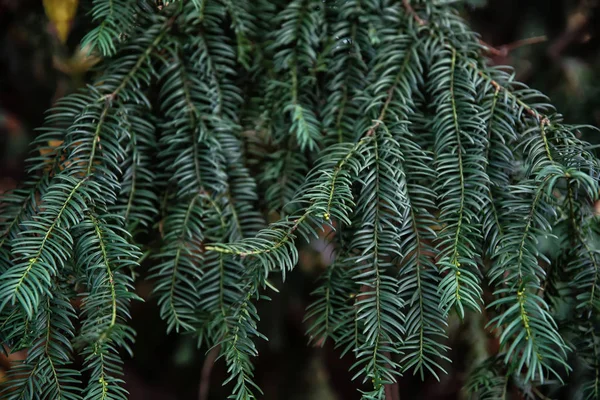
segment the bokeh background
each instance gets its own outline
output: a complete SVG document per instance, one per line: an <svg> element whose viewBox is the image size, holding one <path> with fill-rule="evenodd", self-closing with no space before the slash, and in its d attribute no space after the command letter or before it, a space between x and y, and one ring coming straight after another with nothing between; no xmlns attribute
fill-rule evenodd
<svg viewBox="0 0 600 400"><path fill-rule="evenodd" d="M600 0L467 0L456 2L461 12L490 48L489 55L493 63L513 65L518 79L547 94L567 121L600 126ZM46 110L59 98L85 83L96 60L79 47L79 41L90 25L88 0L0 0L0 193L15 187L24 177L24 161L29 150L27 145L36 135L35 128L41 125ZM352 375L347 372L352 363L351 357L341 359L329 343L322 348L308 348L303 317L316 279L329 261L330 256L324 243L316 242L303 249L299 267L285 283L280 282L281 293L270 302L258 304L262 319L260 329L271 340L259 344L260 355L256 362L257 381L265 392L264 399L308 399L325 400L357 398L358 382L350 383ZM220 386L225 374L223 363L218 361L211 370L214 353L206 354L207 349L197 349L193 338L165 334L165 327L150 296L152 282L140 280L136 290L146 301L133 306L133 324L138 333L134 359L127 359L125 366L127 387L133 400L225 399L229 390ZM405 399L462 399L467 397L460 390L469 368L472 355L480 348L494 348L494 339L481 334L481 320L472 317L466 325L450 320L451 366L439 383L431 378L422 383L419 377L406 376L399 382L401 397ZM14 359L24 356L17 352L9 358L0 357L0 380L5 379L4 373ZM600 144L600 134L587 130L584 138L594 144ZM73 18L60 10L70 3L78 6ZM202 394L210 383L210 394Z"/></svg>

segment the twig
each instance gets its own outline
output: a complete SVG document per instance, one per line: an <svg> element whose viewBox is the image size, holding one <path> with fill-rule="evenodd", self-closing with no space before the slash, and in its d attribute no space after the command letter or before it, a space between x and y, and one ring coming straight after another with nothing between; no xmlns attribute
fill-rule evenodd
<svg viewBox="0 0 600 400"><path fill-rule="evenodd" d="M544 35L518 40L508 44L497 47L491 45L482 40L479 40L480 44L484 46L486 51L491 54L495 56L502 57L506 57L511 51L521 47L535 44L542 43L548 40L546 36Z"/></svg>
<svg viewBox="0 0 600 400"><path fill-rule="evenodd" d="M583 38L590 25L595 6L597 7L598 0L589 0L585 1L581 1L578 7L572 15L576 16L567 28L565 32L558 37L549 48L548 51L549 56L555 59L558 59L562 52L575 41Z"/></svg>
<svg viewBox="0 0 600 400"><path fill-rule="evenodd" d="M489 82L497 90L502 91L510 97L530 116L540 122L542 128L551 125L550 119L546 116L540 113L532 107L525 103L508 88L504 87L483 71L474 63L469 63L468 65L476 70L478 74ZM412 15L412 16L419 25L424 25L428 23L418 16L410 4L409 0L403 0L402 3L408 14ZM541 37L537 38L533 38L521 40L508 45L506 45L510 50L526 43L541 41ZM493 50L493 46L486 45L483 41L483 45ZM455 48L449 42L448 47Z"/></svg>
<svg viewBox="0 0 600 400"><path fill-rule="evenodd" d="M210 378L211 372L217 357L220 351L220 345L217 345L210 350L205 358L201 372L201 376L199 388L199 400L206 400L208 399L210 384Z"/></svg>
<svg viewBox="0 0 600 400"><path fill-rule="evenodd" d="M411 52L408 52L404 60L401 68L394 81L393 85L389 88L387 92L387 96L386 100L381 109L380 115L371 128L366 132L365 136L372 136L379 127L382 124L389 106L393 97L395 90L398 85L400 80L404 73L408 63L410 59Z"/></svg>
<svg viewBox="0 0 600 400"><path fill-rule="evenodd" d="M399 388L397 382L393 382L395 383L387 384L385 386L385 400L400 400ZM389 352L386 356L390 356Z"/></svg>
<svg viewBox="0 0 600 400"><path fill-rule="evenodd" d="M520 99L513 93L507 88L501 85L490 76L480 69L475 64L471 63L468 65L475 68L480 76L485 79L497 90L505 92L508 96L512 98L519 106L521 106L526 113L535 119L540 122L542 128L545 126L551 125L550 121L548 117L540 113Z"/></svg>
<svg viewBox="0 0 600 400"><path fill-rule="evenodd" d="M514 42L507 45L501 46L511 51L519 47L537 44L545 42L548 40L547 36L543 35L539 36L537 36L529 38L518 40Z"/></svg>
<svg viewBox="0 0 600 400"><path fill-rule="evenodd" d="M419 17L419 16L413 8L410 3L410 0L403 0L402 2L404 7L408 13L412 16L417 23L422 26L426 24L426 21Z"/></svg>

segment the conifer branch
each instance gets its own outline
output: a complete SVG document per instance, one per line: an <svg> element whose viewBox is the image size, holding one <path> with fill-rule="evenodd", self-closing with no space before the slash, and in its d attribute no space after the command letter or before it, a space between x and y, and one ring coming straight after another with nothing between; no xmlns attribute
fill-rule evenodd
<svg viewBox="0 0 600 400"><path fill-rule="evenodd" d="M500 350L471 370L466 389L479 398L508 398L509 390L520 391L560 377L571 368L568 342L585 365L577 389L590 398L598 394L599 252L595 245L600 229L591 209L599 194L600 162L578 135L579 126L564 125L545 96L515 81L507 71L485 65L488 49L446 2L347 0L326 8L320 0L296 0L288 2L180 1L155 6L123 0L93 0L93 28L83 42L106 57L93 84L58 102L37 139L27 172L35 177L0 201L4 217L0 223L0 334L5 349L29 351L26 360L11 371L2 393L6 398L125 399L120 352L129 351L135 335L129 324L129 304L135 300L132 271L142 259L147 263L161 318L169 331L187 332L225 360L232 399L247 400L261 394L252 362L258 355L258 306L274 272L285 279L301 258L301 242L320 237L323 229L336 257L319 282L305 317L310 341L319 346L330 338L342 354L353 353L355 378L373 383L362 395L365 400L393 397L398 375L408 372L439 379L449 363L447 327L451 312L465 318L468 309L478 312L487 298L488 327L499 335ZM554 237L560 244L547 255L537 246L539 237ZM84 358L81 370L71 365L74 351Z"/></svg>

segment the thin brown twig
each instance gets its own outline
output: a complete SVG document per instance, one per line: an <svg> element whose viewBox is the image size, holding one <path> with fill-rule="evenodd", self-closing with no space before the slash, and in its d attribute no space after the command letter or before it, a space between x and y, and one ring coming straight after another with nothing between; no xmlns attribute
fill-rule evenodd
<svg viewBox="0 0 600 400"><path fill-rule="evenodd" d="M551 125L551 123L548 117L540 113L520 99L507 88L501 85L490 76L483 71L474 63L468 63L472 68L476 69L478 74L485 79L497 90L505 92L510 97L521 107L522 107L525 113L539 121L542 127ZM410 4L410 0L403 0L402 3L408 14L412 15L412 16L418 24L423 25L427 24L427 22L418 16ZM538 41L542 39L538 38L532 38L530 39L526 39L509 44L510 48L515 48L525 41L530 42L537 40ZM492 46L486 45L484 41L482 44L488 48L493 48Z"/></svg>
<svg viewBox="0 0 600 400"><path fill-rule="evenodd" d="M210 377L212 369L215 363L217 357L220 351L220 345L217 345L210 350L206 356L203 365L201 372L201 376L199 388L199 400L207 400L209 395L210 381Z"/></svg>
<svg viewBox="0 0 600 400"><path fill-rule="evenodd" d="M489 82L497 90L502 91L508 94L526 113L535 119L540 122L542 128L551 125L551 123L548 117L540 113L536 110L524 102L515 95L508 89L500 84L475 65L471 63L470 66L476 69L478 74L483 78Z"/></svg>
<svg viewBox="0 0 600 400"><path fill-rule="evenodd" d="M396 85L394 85L388 90L387 95L387 97L379 117L377 121L374 123L366 133L365 136L372 136L382 123L383 119L385 116L386 111L390 103L393 96L393 94Z"/></svg>
<svg viewBox="0 0 600 400"><path fill-rule="evenodd" d="M588 32L592 21L592 15L596 6L597 8L598 0L588 0L586 1L581 1L579 5L573 13L574 19L573 17L564 33L554 40L548 51L549 56L557 60L564 50L576 40L582 40Z"/></svg>
<svg viewBox="0 0 600 400"><path fill-rule="evenodd" d="M480 44L484 46L486 51L491 54L495 56L502 57L506 57L512 51L520 47L546 42L549 39L544 35L523 39L521 39L511 43L497 47L495 47L482 40L479 40Z"/></svg>
<svg viewBox="0 0 600 400"><path fill-rule="evenodd" d="M422 26L426 24L426 21L419 17L419 16L413 8L410 3L410 0L402 0L403 5L406 10L414 19L418 24Z"/></svg>
<svg viewBox="0 0 600 400"><path fill-rule="evenodd" d="M537 36L518 40L516 41L503 46L504 47L508 49L510 51L520 47L537 44L545 42L548 40L547 36L543 35L539 36Z"/></svg>
<svg viewBox="0 0 600 400"><path fill-rule="evenodd" d="M410 57L410 55L404 58L405 59L401 69L396 78L392 86L388 89L386 101L382 107L380 114L377 120L371 128L366 132L365 136L372 136L382 123L384 119L388 108L390 104L396 88L398 86L399 80L404 73L405 69Z"/></svg>
<svg viewBox="0 0 600 400"><path fill-rule="evenodd" d="M396 382L389 384L385 385L385 400L400 400L399 388L397 382ZM386 356L390 356L389 352Z"/></svg>

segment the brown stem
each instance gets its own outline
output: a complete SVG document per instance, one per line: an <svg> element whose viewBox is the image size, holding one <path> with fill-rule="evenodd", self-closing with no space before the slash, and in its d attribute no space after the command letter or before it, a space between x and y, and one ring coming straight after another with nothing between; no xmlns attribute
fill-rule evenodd
<svg viewBox="0 0 600 400"><path fill-rule="evenodd" d="M419 17L419 16L413 8L410 3L410 0L402 0L403 5L406 10L413 18L418 24L422 26L426 24L426 21Z"/></svg>
<svg viewBox="0 0 600 400"><path fill-rule="evenodd" d="M389 384L385 385L385 400L400 400L399 389L398 383L396 382ZM386 353L386 357L390 357L390 353Z"/></svg>
<svg viewBox="0 0 600 400"><path fill-rule="evenodd" d="M482 40L479 40L480 44L484 46L486 51L492 55L500 57L506 57L511 51L524 46L536 44L541 43L547 41L547 37L544 35L518 40L508 44L497 47L491 45Z"/></svg>
<svg viewBox="0 0 600 400"><path fill-rule="evenodd" d="M509 97L513 98L516 103L524 109L525 113L529 115L538 121L539 121L542 127L550 125L550 121L548 117L538 112L515 95L507 88L501 85L490 77L475 64L470 62L469 65L476 70L481 77L489 81L492 86L496 89L505 92ZM415 20L418 24L423 25L427 23L427 22L419 17L411 6L409 0L403 0L403 5L406 10ZM487 47L492 48L494 47L483 44ZM451 44L448 44L449 47L454 48ZM515 43L509 46L515 46Z"/></svg>
<svg viewBox="0 0 600 400"><path fill-rule="evenodd" d="M526 113L538 121L539 121L542 128L551 124L549 118L538 112L533 108L524 102L515 95L508 89L497 82L480 69L475 64L471 63L469 65L477 70L477 73L483 78L490 82L491 85L497 90L505 92L508 96L512 97L519 106L521 106Z"/></svg>
<svg viewBox="0 0 600 400"><path fill-rule="evenodd" d="M388 95L378 119L373 126L370 127L370 128L365 135L366 136L372 136L378 128L381 125L387 109L391 101L394 89L395 89L395 85L388 90Z"/></svg>
<svg viewBox="0 0 600 400"><path fill-rule="evenodd" d="M215 363L217 357L220 351L220 345L217 345L210 350L206 356L203 365L201 372L201 376L199 388L199 400L206 400L208 399L210 384L210 377L212 369Z"/></svg>
<svg viewBox="0 0 600 400"><path fill-rule="evenodd" d="M542 43L547 41L549 39L544 35L540 35L542 36L537 36L529 38L521 39L503 46L502 47L507 49L510 51L520 47L531 45Z"/></svg>
<svg viewBox="0 0 600 400"><path fill-rule="evenodd" d="M599 0L589 0L585 1L581 1L579 5L571 16L575 16L563 34L554 40L552 45L548 48L548 53L553 59L558 59L565 49L574 42L583 40L587 35L593 20L592 15Z"/></svg>

